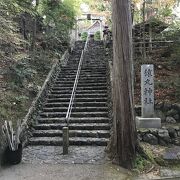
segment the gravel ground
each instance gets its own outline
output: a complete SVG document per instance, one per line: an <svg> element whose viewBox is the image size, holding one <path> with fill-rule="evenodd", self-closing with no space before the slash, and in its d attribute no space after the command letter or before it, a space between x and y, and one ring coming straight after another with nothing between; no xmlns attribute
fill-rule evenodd
<svg viewBox="0 0 180 180"><path fill-rule="evenodd" d="M23 150L23 159L21 164L7 167L3 167L0 172L0 180L61 180L128 180L131 176L130 172L119 167L111 164L107 159L104 152L105 148L103 147L91 147L93 146L85 147L78 147L74 146L69 148L69 155L62 155L62 147L56 146L29 146Z"/></svg>
<svg viewBox="0 0 180 180"><path fill-rule="evenodd" d="M177 179L179 179L174 177L180 177L180 173L179 170L172 170L164 168L159 171L158 175L153 172L147 174L143 174L137 177L133 177L132 172L126 170L118 166L112 165L106 156L104 147L96 147L90 146L82 147L70 146L68 155L62 155L62 147L56 146L29 146L23 150L23 158L21 164L17 165L4 167L0 169L0 180L136 180L159 179L163 179L166 177Z"/></svg>
<svg viewBox="0 0 180 180"><path fill-rule="evenodd" d="M58 146L29 146L23 150L23 162L30 163L38 163L43 164L41 163L55 164L59 164L63 163L70 164L82 164L86 163L87 164L103 164L107 159L105 153L105 147L97 146L83 146L79 147L75 146L70 146L69 149L69 154L67 155L63 155L63 151L62 147Z"/></svg>
<svg viewBox="0 0 180 180"><path fill-rule="evenodd" d="M9 167L4 168L0 173L0 180L126 180L130 179L130 174L125 170L118 167L106 164L102 165L86 164L58 164L54 165L50 164L37 164L21 163L21 164Z"/></svg>

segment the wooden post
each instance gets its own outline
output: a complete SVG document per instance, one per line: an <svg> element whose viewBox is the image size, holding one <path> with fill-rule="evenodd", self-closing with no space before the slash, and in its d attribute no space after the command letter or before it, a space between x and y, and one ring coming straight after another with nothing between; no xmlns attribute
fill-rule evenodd
<svg viewBox="0 0 180 180"><path fill-rule="evenodd" d="M68 154L69 140L69 128L67 127L63 127L63 155L64 155Z"/></svg>

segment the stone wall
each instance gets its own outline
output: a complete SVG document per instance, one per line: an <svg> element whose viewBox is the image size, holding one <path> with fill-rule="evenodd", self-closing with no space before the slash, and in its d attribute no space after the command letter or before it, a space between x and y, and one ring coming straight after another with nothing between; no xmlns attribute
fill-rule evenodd
<svg viewBox="0 0 180 180"><path fill-rule="evenodd" d="M161 118L163 124L164 123L180 123L180 104L175 103L177 104L164 103L160 103L155 106L156 110L156 115Z"/></svg>
<svg viewBox="0 0 180 180"><path fill-rule="evenodd" d="M173 104L167 103L161 102L163 103L156 104L155 107L155 116L161 118L162 123L171 123L175 124L176 123L180 123L180 104ZM135 111L137 116L141 116L141 106L135 106Z"/></svg>
<svg viewBox="0 0 180 180"><path fill-rule="evenodd" d="M2 132L1 128L0 130L0 162L2 162L2 154L4 150L5 146L5 142L2 135L3 135ZM0 127L2 127L3 124L0 120Z"/></svg>
<svg viewBox="0 0 180 180"><path fill-rule="evenodd" d="M138 139L141 141L146 142L150 144L157 145L159 144L160 145L166 146L172 144L179 146L180 146L180 127L177 125L168 125L164 126L160 129L153 129L155 128L149 129L138 129Z"/></svg>
<svg viewBox="0 0 180 180"><path fill-rule="evenodd" d="M157 145L155 144L163 145L167 145L172 144L180 146L180 104L160 103L155 105L155 109L156 117L157 117L161 118L162 124L162 128L160 129L138 129L138 136L139 140L152 144ZM137 116L141 116L141 106L137 106L136 105L135 110Z"/></svg>

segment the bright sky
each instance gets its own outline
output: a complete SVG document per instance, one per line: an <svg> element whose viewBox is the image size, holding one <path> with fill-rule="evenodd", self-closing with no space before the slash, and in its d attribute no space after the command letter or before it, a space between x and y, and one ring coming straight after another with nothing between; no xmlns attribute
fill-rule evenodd
<svg viewBox="0 0 180 180"><path fill-rule="evenodd" d="M85 13L87 13L89 10L89 6L87 4L83 3L80 5L81 10Z"/></svg>
<svg viewBox="0 0 180 180"><path fill-rule="evenodd" d="M179 19L180 17L180 4L178 7L174 8L173 12Z"/></svg>

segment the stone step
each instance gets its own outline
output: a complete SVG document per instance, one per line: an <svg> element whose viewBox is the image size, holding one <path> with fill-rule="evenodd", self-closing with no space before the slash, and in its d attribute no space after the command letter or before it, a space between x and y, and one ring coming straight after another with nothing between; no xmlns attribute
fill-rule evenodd
<svg viewBox="0 0 180 180"><path fill-rule="evenodd" d="M53 90L64 91L64 90L67 91L71 91L72 93L73 87L74 86L70 87L71 86L66 87L60 86L60 87L56 85L52 85L54 86L50 89L53 91Z"/></svg>
<svg viewBox="0 0 180 180"><path fill-rule="evenodd" d="M91 93L92 94L97 93L98 94L102 93L103 94L107 94L107 90L76 90L76 94L90 94ZM60 91L56 90L53 90L49 92L52 94L71 94L72 92L72 90L58 90Z"/></svg>
<svg viewBox="0 0 180 180"><path fill-rule="evenodd" d="M106 82L107 81L106 77L80 77L79 80L82 81L87 81L85 80L90 81L101 81ZM68 82L69 81L73 81L74 83L75 77L73 78L64 78L60 77L62 78L57 78L56 81L64 81Z"/></svg>
<svg viewBox="0 0 180 180"><path fill-rule="evenodd" d="M97 112L99 111L93 112L89 112L85 111L87 112L73 112L71 113L71 117L108 117L108 112ZM66 112L42 112L41 114L40 112L40 117L64 117L66 116Z"/></svg>
<svg viewBox="0 0 180 180"><path fill-rule="evenodd" d="M67 71L67 67L70 71L77 71L78 67L78 64L73 66L71 65L72 66L65 65L67 66L62 67L60 73L63 72Z"/></svg>
<svg viewBox="0 0 180 180"><path fill-rule="evenodd" d="M80 79L79 78L78 84L85 83L89 84L92 83L106 83L106 81L104 80L94 80L82 79L84 80ZM74 84L74 81L76 80L58 80L56 81L55 82L55 83L62 84Z"/></svg>
<svg viewBox="0 0 180 180"><path fill-rule="evenodd" d="M70 130L69 133L69 137L86 137L103 138L109 138L110 134L108 130ZM57 137L62 137L62 130L35 130L33 133L33 137L54 137L59 136Z"/></svg>
<svg viewBox="0 0 180 180"><path fill-rule="evenodd" d="M100 76L106 76L106 71L92 71L94 70L90 71L86 71L88 70L84 71L82 70L81 69L80 74L84 76L87 75L91 74L89 75ZM60 74L71 75L76 75L77 71L78 70L74 71L67 71L67 72L62 70L60 73Z"/></svg>
<svg viewBox="0 0 180 180"><path fill-rule="evenodd" d="M105 77L106 79L107 75L106 74L102 74L88 73L84 74L86 73L82 74L84 73L80 73L80 79L83 78L95 78L99 77L100 78L104 78Z"/></svg>
<svg viewBox="0 0 180 180"><path fill-rule="evenodd" d="M92 74L94 73L90 74L80 74L80 79L83 78L105 78L106 76L106 75ZM64 78L74 78L75 80L76 74L77 73L71 74L66 74L60 73L60 75L58 75L57 79Z"/></svg>
<svg viewBox="0 0 180 180"><path fill-rule="evenodd" d="M76 118L72 118L72 116L69 120L70 123L109 123L109 118L101 117L90 117ZM42 123L46 124L51 123L49 124L54 123L65 123L65 118L39 118L37 119L38 123Z"/></svg>
<svg viewBox="0 0 180 180"><path fill-rule="evenodd" d="M76 102L92 102L90 103L95 102L107 102L107 97L105 98L77 98L76 96L75 101ZM45 101L48 103L52 103L65 102L69 102L70 100L71 99L63 98L49 98Z"/></svg>
<svg viewBox="0 0 180 180"><path fill-rule="evenodd" d="M78 106L74 107L73 105L73 112L85 112L83 111L88 112L97 112L97 111L99 112L104 111L108 111L108 108L106 107L76 107ZM45 107L41 110L44 112L67 112L67 109L69 108L65 107L60 107L46 108Z"/></svg>
<svg viewBox="0 0 180 180"><path fill-rule="evenodd" d="M74 102L73 107L95 107L99 106L102 107L106 107L107 105L107 103L105 102ZM43 106L46 107L67 107L69 106L69 102L64 102L62 103L47 103Z"/></svg>
<svg viewBox="0 0 180 180"><path fill-rule="evenodd" d="M90 145L102 146L106 146L109 140L108 138L93 138L77 137L70 137L69 140L69 145L75 145L79 146ZM52 146L62 146L62 144L63 142L61 137L41 137L37 138L37 137L35 138L33 137L29 139L29 145L44 145L49 146L47 145Z"/></svg>
<svg viewBox="0 0 180 180"><path fill-rule="evenodd" d="M84 123L86 124L80 123L70 123L69 126L69 130L109 130L110 128L110 127L109 123ZM67 124L65 123L50 123L52 124L48 123L50 124L38 124L33 126L34 129L37 130L51 130L55 129L58 130L62 130L62 128L67 126Z"/></svg>
<svg viewBox="0 0 180 180"><path fill-rule="evenodd" d="M76 75L77 74L69 75L68 73L66 74L60 73L57 78L57 79L62 78L66 78L64 79L70 78L75 79Z"/></svg>
<svg viewBox="0 0 180 180"><path fill-rule="evenodd" d="M96 87L100 87L108 85L105 83L107 82L103 83L78 83L78 87L94 87L95 86ZM59 87L73 87L74 84L73 83L69 84L60 84L55 82L54 85L54 86Z"/></svg>
<svg viewBox="0 0 180 180"><path fill-rule="evenodd" d="M106 68L100 68L97 66L98 67L94 67L90 68L91 67L87 68L83 68L82 66L81 70L81 73L92 72L102 73L106 73ZM76 73L78 69L67 69L63 68L62 71L62 72L67 73Z"/></svg>
<svg viewBox="0 0 180 180"><path fill-rule="evenodd" d="M97 66L101 67L106 68L107 64L107 62L99 61L98 62L96 58L93 62L93 60L89 61L90 60L86 61L86 59L84 59L82 66L83 67L87 67L85 66L89 67L93 66L91 67L97 67Z"/></svg>
<svg viewBox="0 0 180 180"><path fill-rule="evenodd" d="M81 70L86 71L93 71L91 70L100 71L104 71L104 73L107 69L106 70L106 65L97 64L95 67L93 64L84 64L81 68ZM63 71L67 71L68 72L73 71L77 71L78 67L77 65L76 65L72 67L71 67L70 63L69 66L66 66L62 68ZM72 60L71 63L73 63Z"/></svg>
<svg viewBox="0 0 180 180"><path fill-rule="evenodd" d="M98 93L94 94L75 94L75 98L90 98L103 97L107 97L107 94L102 94L104 93L99 94L101 93L97 94ZM70 98L71 96L71 94L48 94L48 96L46 97L51 98L61 98L59 97L66 98Z"/></svg>
<svg viewBox="0 0 180 180"><path fill-rule="evenodd" d="M69 118L70 140L70 145L95 145L106 146L108 142L110 134L110 127L108 109L107 78L107 63L104 59L104 52L103 44L99 48L95 42L86 54L83 62L80 74L78 85L76 90L76 94L70 120ZM29 142L30 145L62 145L62 128L67 126L65 118L69 104L70 99L76 75L81 54L81 52L84 47L84 42L76 42L75 48L71 54L69 59L66 65L61 65L61 71L58 75L52 87L48 93L50 93L45 97L46 101L36 120L37 124L33 126L34 130L32 135L33 135Z"/></svg>
<svg viewBox="0 0 180 180"><path fill-rule="evenodd" d="M93 72L88 71L84 72L86 71L82 72L81 70L80 75L81 76L91 75L93 77L105 77L106 76L106 72L97 72L91 71ZM69 76L74 76L75 75L76 77L77 71L75 72L62 72L64 71L60 72L58 77L61 76L59 77L63 77L63 75L67 76L71 75Z"/></svg>
<svg viewBox="0 0 180 180"><path fill-rule="evenodd" d="M83 87L77 86L77 91L92 90L107 90L107 86L99 86L89 87L91 86ZM65 87L54 85L52 88L52 90L59 90L57 91L66 90L71 90L74 88L72 87Z"/></svg>

